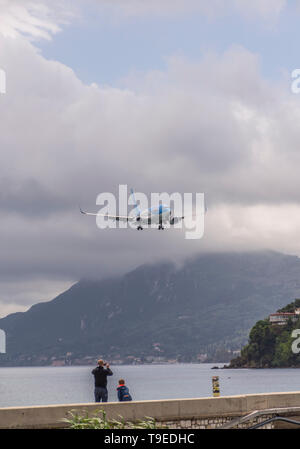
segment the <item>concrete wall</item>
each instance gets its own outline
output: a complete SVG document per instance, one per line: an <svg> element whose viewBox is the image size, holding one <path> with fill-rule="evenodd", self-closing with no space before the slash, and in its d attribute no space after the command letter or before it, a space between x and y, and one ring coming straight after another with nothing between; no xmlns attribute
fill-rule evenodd
<svg viewBox="0 0 300 449"><path fill-rule="evenodd" d="M131 402L127 403L85 404L51 405L45 406L0 408L0 428L52 428L65 427L62 419L68 416L69 410L76 410L80 415L87 411L91 415L101 409L105 410L108 419L120 419L120 415L127 421L135 421L149 417L154 418L157 422L165 424L171 428L211 428L218 427L232 419L246 415L253 411L274 408L300 407L300 392L289 392L287 393L278 393L258 394L212 398L187 399Z"/></svg>

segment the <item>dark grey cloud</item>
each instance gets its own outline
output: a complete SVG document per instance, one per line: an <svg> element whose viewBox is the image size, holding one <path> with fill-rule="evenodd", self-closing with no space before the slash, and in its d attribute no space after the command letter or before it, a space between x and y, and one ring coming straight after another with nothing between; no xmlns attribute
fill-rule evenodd
<svg viewBox="0 0 300 449"><path fill-rule="evenodd" d="M45 218L53 213L57 214L58 213L65 212L69 209L74 209L74 198L72 202L69 197L64 197L63 193L60 194L52 192L46 188L37 179L28 179L20 182L17 178L2 178L0 181L0 207L2 213L8 213L30 217L43 217Z"/></svg>

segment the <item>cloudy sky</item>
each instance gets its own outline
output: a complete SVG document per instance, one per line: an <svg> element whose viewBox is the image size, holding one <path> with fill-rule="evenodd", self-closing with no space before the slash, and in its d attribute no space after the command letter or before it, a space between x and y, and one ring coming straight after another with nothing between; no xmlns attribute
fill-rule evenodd
<svg viewBox="0 0 300 449"><path fill-rule="evenodd" d="M179 261L200 252L267 248L300 255L300 96L291 92L291 72L300 66L299 41L300 2L296 0L151 0L0 0L0 68L6 72L6 93L0 96L0 317L15 311L23 311L36 302L50 299L81 278L106 276L125 272L142 263L169 259ZM96 197L101 192L117 192L119 184L126 184L142 192L204 192L208 209L205 222L205 234L202 240L186 240L182 231L99 230L93 218L79 215L78 204L97 212Z"/></svg>

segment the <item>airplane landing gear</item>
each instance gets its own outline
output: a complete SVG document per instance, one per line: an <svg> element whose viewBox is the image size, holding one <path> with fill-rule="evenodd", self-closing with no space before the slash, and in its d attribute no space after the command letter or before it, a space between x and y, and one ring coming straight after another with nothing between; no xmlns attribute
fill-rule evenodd
<svg viewBox="0 0 300 449"><path fill-rule="evenodd" d="M137 228L138 232L140 230L143 230L143 227L139 225Z"/></svg>
<svg viewBox="0 0 300 449"><path fill-rule="evenodd" d="M164 228L161 224L158 226L158 230L164 230Z"/></svg>

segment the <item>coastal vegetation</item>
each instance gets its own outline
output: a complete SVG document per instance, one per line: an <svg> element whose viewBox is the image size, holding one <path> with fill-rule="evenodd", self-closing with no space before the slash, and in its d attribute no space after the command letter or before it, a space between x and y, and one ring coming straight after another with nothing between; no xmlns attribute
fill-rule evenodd
<svg viewBox="0 0 300 449"><path fill-rule="evenodd" d="M131 422L126 422L121 415L119 420L108 420L105 410L100 410L91 416L86 411L85 415L80 415L74 410L69 413L69 418L65 418L63 421L66 423L68 428L73 429L158 429L163 427L159 427L154 419L150 417L147 417L143 420L139 420L135 423Z"/></svg>
<svg viewBox="0 0 300 449"><path fill-rule="evenodd" d="M263 320L259 320L250 331L248 344L241 350L241 355L231 361L229 367L232 368L272 368L295 367L300 367L300 355L293 352L292 345L295 339L292 334L295 329L300 329L300 315L292 315L297 308L300 308L300 299L296 299L295 301L278 310L277 313L291 314L291 317L287 316L286 323L282 324L275 324L271 322L269 317Z"/></svg>

